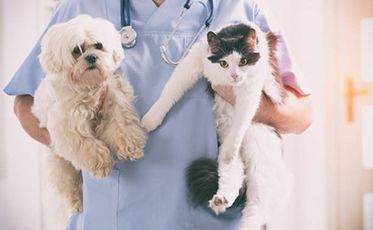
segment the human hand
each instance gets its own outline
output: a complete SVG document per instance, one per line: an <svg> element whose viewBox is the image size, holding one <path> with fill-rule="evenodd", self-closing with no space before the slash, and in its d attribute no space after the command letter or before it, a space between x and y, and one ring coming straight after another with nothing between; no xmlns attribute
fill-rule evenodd
<svg viewBox="0 0 373 230"><path fill-rule="evenodd" d="M282 134L293 133L298 134L303 132L311 125L312 121L312 109L309 96L304 96L300 95L296 92L290 88L286 88L286 96L282 104L276 104L272 103L270 99L266 96L262 95L260 106L253 120L253 121L258 122L264 123L268 125L273 126L278 132Z"/></svg>
<svg viewBox="0 0 373 230"><path fill-rule="evenodd" d="M34 115L31 111L31 108L33 104L33 96L24 95L22 96L16 96L14 103L14 111L23 128L32 138L41 143L50 146L51 144L51 138L49 133L47 129L45 128L40 128L39 125L39 121Z"/></svg>
<svg viewBox="0 0 373 230"><path fill-rule="evenodd" d="M235 105L235 97L232 86L224 85L212 85L212 89L224 99L229 103L232 105Z"/></svg>
<svg viewBox="0 0 373 230"><path fill-rule="evenodd" d="M40 130L41 136L39 139L39 143L40 141L41 143L46 145L49 146L51 145L51 139L49 131L45 128L41 128Z"/></svg>

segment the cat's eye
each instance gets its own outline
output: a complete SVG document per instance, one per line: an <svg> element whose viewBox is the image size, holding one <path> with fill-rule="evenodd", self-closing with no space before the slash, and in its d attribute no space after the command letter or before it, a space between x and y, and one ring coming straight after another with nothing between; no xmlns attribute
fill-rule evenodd
<svg viewBox="0 0 373 230"><path fill-rule="evenodd" d="M247 58L241 58L239 65L240 66L244 66L248 64L248 62Z"/></svg>
<svg viewBox="0 0 373 230"><path fill-rule="evenodd" d="M99 50L103 49L103 47L102 43L99 42L95 44L95 48Z"/></svg>
<svg viewBox="0 0 373 230"><path fill-rule="evenodd" d="M219 63L221 67L226 68L230 67L229 66L229 65L225 60L221 60Z"/></svg>

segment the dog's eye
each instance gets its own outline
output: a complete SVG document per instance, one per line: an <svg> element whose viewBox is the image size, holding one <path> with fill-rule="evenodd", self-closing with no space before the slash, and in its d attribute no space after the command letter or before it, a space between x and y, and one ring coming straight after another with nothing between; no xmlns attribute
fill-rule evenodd
<svg viewBox="0 0 373 230"><path fill-rule="evenodd" d="M81 50L84 49L78 46L77 46L75 47L74 48L72 52L73 57L76 59L80 57L84 51L85 50Z"/></svg>
<svg viewBox="0 0 373 230"><path fill-rule="evenodd" d="M103 47L102 43L99 42L95 44L95 48L100 50L104 48Z"/></svg>
<svg viewBox="0 0 373 230"><path fill-rule="evenodd" d="M73 49L73 53L78 55L81 54L80 48L77 46Z"/></svg>

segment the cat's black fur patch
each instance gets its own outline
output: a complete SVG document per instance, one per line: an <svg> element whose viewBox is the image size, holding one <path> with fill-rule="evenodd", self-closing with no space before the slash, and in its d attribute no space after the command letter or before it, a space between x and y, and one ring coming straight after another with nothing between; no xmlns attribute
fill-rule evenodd
<svg viewBox="0 0 373 230"><path fill-rule="evenodd" d="M207 206L209 201L218 190L218 178L219 180L218 171L218 165L217 161L207 158L200 158L200 159L193 161L187 169L186 172L186 176L189 195L191 200L194 205L198 206L200 205ZM239 195L232 206L232 208L243 207L246 201L246 188L244 187L240 189Z"/></svg>
<svg viewBox="0 0 373 230"><path fill-rule="evenodd" d="M213 99L215 99L215 92L213 88L212 87L211 83L209 81L206 87L206 90L205 90L207 94L208 95Z"/></svg>
<svg viewBox="0 0 373 230"><path fill-rule="evenodd" d="M212 55L207 58L213 63L217 63L224 57L230 55L234 51L240 54L248 60L248 65L252 65L256 63L260 58L260 54L251 48L248 42L247 37L251 33L256 31L248 25L244 24L238 24L236 25L228 26L223 29L216 34L210 31L207 35L208 41L212 54Z"/></svg>

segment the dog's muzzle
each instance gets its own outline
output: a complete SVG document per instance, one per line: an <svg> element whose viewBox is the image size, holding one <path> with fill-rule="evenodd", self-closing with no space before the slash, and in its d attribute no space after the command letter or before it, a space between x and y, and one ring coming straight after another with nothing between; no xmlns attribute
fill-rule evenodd
<svg viewBox="0 0 373 230"><path fill-rule="evenodd" d="M98 56L94 54L89 54L91 55L87 55L85 58L86 61L88 66L88 69L92 69L96 68L96 61L97 63Z"/></svg>
<svg viewBox="0 0 373 230"><path fill-rule="evenodd" d="M96 55L92 54L88 55L85 57L86 62L90 65L91 65L95 64L98 58Z"/></svg>

